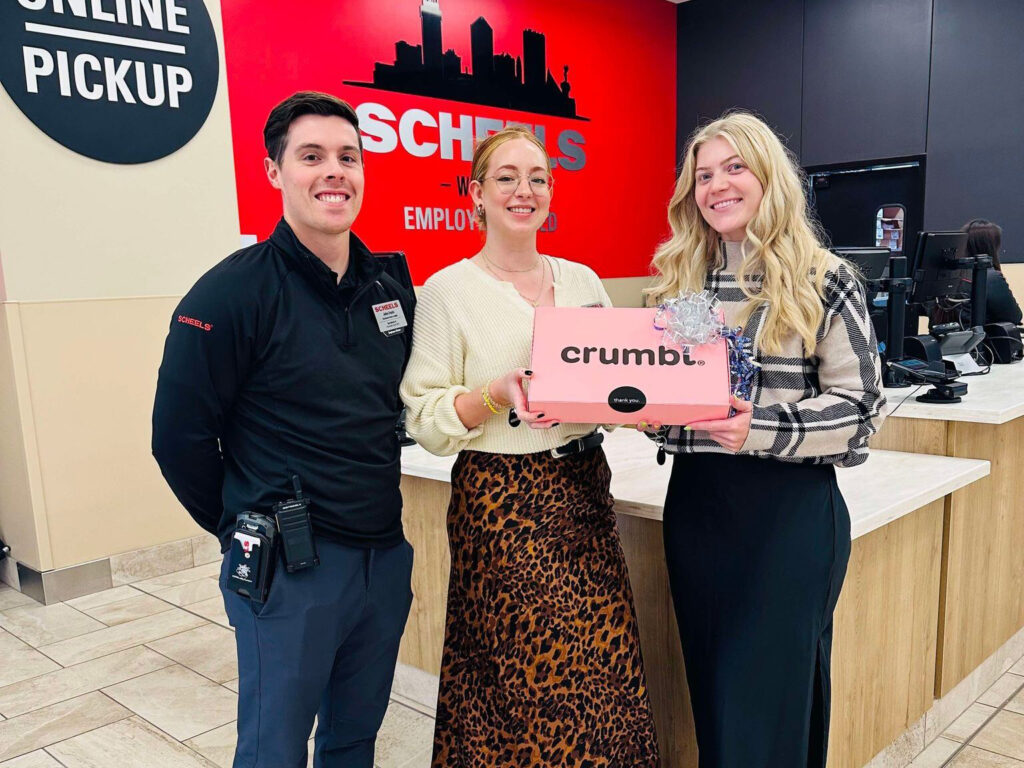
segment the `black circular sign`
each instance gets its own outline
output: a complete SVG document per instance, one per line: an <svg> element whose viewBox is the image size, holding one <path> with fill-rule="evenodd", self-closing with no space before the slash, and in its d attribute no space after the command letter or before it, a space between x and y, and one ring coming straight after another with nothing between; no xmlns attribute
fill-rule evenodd
<svg viewBox="0 0 1024 768"><path fill-rule="evenodd" d="M647 403L646 396L640 389L629 386L621 386L611 391L608 397L608 404L613 410L623 413L633 413L642 409Z"/></svg>
<svg viewBox="0 0 1024 768"><path fill-rule="evenodd" d="M106 162L129 164L148 162L173 153L192 139L204 124L215 98L219 74L218 50L213 25L203 0L4 0L0 5L0 82L21 111L43 132L70 150Z"/></svg>

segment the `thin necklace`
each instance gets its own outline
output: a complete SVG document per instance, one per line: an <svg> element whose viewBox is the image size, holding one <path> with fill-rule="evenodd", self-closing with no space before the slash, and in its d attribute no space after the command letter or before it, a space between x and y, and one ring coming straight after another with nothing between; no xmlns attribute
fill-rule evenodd
<svg viewBox="0 0 1024 768"><path fill-rule="evenodd" d="M489 266L489 261L486 265L488 271L494 275L496 280L501 283L508 283L525 302L536 309L541 305L541 298L544 294L546 286L545 279L548 273L544 266L547 262L547 257L538 257L541 262L541 289L534 298L530 298L516 287L515 283L502 280L501 275ZM481 255L484 252L480 251Z"/></svg>
<svg viewBox="0 0 1024 768"><path fill-rule="evenodd" d="M525 273L533 271L541 261L539 253L536 260L528 269L509 269L496 264L488 256L486 250L482 248L480 253L483 257L485 262L490 266L501 270L505 272L514 273Z"/></svg>
<svg viewBox="0 0 1024 768"><path fill-rule="evenodd" d="M512 283L513 286L519 295L533 307L538 308L541 297L545 292L546 288L546 271L544 268L544 262L541 262L541 269L542 275L541 277L540 288L536 296L532 299L528 297L524 294Z"/></svg>

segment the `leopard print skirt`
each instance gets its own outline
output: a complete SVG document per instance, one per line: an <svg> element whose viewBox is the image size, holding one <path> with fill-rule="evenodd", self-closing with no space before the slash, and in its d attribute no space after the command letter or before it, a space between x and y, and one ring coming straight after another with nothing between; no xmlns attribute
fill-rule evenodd
<svg viewBox="0 0 1024 768"><path fill-rule="evenodd" d="M632 595L609 490L610 470L600 448L559 460L545 453L514 455L462 451L452 471L452 497L447 522L451 554L451 573L434 745L433 768L647 768L659 765L658 748L642 661Z"/></svg>

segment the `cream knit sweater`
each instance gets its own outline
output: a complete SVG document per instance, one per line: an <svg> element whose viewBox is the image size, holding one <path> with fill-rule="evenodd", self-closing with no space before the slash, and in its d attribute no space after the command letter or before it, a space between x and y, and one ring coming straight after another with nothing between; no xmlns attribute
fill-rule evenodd
<svg viewBox="0 0 1024 768"><path fill-rule="evenodd" d="M512 428L505 412L490 417L471 431L462 424L454 408L455 398L515 369L530 367L534 311L509 282L501 282L469 260L462 260L434 274L417 293L412 351L400 391L407 408L406 430L421 446L437 455L450 455L465 449L494 453L523 454L548 450L592 431L594 426L564 423L547 430L533 430L525 424ZM555 306L570 307L593 305L613 306L597 275L588 266L549 256L554 280Z"/></svg>

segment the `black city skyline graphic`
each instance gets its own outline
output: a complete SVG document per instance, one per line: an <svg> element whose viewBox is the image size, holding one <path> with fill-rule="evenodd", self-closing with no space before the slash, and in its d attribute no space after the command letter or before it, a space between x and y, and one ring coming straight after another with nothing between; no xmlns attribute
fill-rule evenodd
<svg viewBox="0 0 1024 768"><path fill-rule="evenodd" d="M420 8L422 43L414 46L403 40L395 42L395 60L393 64L375 62L372 82L343 81L348 85L358 86L582 120L589 120L576 114L576 100L570 97L571 86L568 80L569 65L563 65L563 80L558 84L546 66L545 34L529 29L523 30L523 56L514 58L508 53L494 54L493 29L482 15L470 25L472 73L463 70L461 57L452 49L443 50L441 29L442 19L439 0L423 0Z"/></svg>

